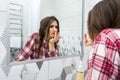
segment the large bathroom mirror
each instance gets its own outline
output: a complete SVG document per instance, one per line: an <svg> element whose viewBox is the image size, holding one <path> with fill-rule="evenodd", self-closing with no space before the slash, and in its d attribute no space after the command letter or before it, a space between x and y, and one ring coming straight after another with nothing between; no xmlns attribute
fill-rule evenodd
<svg viewBox="0 0 120 80"><path fill-rule="evenodd" d="M46 16L52 16L50 15L57 16L55 17L59 20L60 26L60 33L62 37L61 38L59 42L59 48L60 56L67 56L78 55L82 56L81 50L82 48L82 44L81 46L82 40L82 4L82 0L10 0L10 6L9 11L10 11L9 15L10 33L10 61L13 62L15 58L20 52L20 51L23 47L31 34L34 32L38 32L39 28L39 24L41 19Z"/></svg>

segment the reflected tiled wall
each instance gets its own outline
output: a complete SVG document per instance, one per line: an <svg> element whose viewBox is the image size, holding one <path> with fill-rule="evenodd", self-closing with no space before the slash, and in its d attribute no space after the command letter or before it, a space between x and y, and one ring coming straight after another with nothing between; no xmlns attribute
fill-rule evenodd
<svg viewBox="0 0 120 80"><path fill-rule="evenodd" d="M80 55L82 58L81 47L81 39L79 38L81 38L79 34L74 32L74 33L71 34L70 32L66 32L61 34L62 37L60 38L59 43L59 48L60 52L59 50L60 54L60 55L64 56L65 54L65 56L70 55ZM62 36L62 35L63 35L64 36Z"/></svg>

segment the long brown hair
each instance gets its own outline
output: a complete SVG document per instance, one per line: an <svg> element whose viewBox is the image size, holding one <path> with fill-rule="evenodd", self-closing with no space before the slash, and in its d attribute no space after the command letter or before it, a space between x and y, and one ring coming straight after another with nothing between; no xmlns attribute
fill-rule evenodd
<svg viewBox="0 0 120 80"><path fill-rule="evenodd" d="M120 12L119 10L120 4L118 4L118 2L120 3L120 0L103 0L101 1L94 6L92 10L91 9L88 15L88 24L87 22L88 26L88 31L91 39L94 41L94 40L99 33L104 29L111 28L120 28Z"/></svg>
<svg viewBox="0 0 120 80"><path fill-rule="evenodd" d="M50 25L53 21L56 21L58 26L57 29L58 27L58 33L59 31L59 23L58 19L54 16L49 16L44 18L43 18L40 23L39 34L39 42L38 49L36 55L37 60L38 59L40 54L40 51L44 38L48 44L49 41L49 35L48 37L49 33Z"/></svg>

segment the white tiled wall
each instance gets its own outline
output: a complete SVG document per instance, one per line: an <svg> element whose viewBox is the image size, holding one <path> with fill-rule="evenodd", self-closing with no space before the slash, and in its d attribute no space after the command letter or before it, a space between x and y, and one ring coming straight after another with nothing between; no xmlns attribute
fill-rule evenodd
<svg viewBox="0 0 120 80"><path fill-rule="evenodd" d="M0 80L8 80L6 79L6 76L2 68L1 68L3 64L6 64L7 63L7 56L6 55L7 55L7 49L6 49L6 46L9 46L9 44L6 43L5 45L4 42L6 42L6 41L4 41L5 38L3 37L3 35L6 32L6 29L7 29L8 25L7 22L8 22L8 0L0 0L0 50L1 50L0 55L2 57L0 58ZM8 39L6 38L6 39ZM6 36L6 35L5 35ZM8 41L7 41L8 42ZM4 45L3 44L4 44Z"/></svg>
<svg viewBox="0 0 120 80"><path fill-rule="evenodd" d="M3 62L3 58L4 60L6 56L7 59L6 54L7 56L6 46L9 46L9 44L3 45L4 41L5 43L3 35L5 33L8 26L8 6L9 8L8 4L8 0L0 0L0 50L2 50L2 51L0 55L1 56L2 56L0 59L0 65L4 63L1 62ZM7 61L8 60L4 61L7 62ZM5 36L6 36L6 35L5 34ZM7 38L6 37L6 39L7 39ZM7 42L8 42L8 41L7 40ZM3 52L3 53L2 54L2 52Z"/></svg>
<svg viewBox="0 0 120 80"><path fill-rule="evenodd" d="M8 11L8 0L0 0L0 11L6 11L4 12Z"/></svg>

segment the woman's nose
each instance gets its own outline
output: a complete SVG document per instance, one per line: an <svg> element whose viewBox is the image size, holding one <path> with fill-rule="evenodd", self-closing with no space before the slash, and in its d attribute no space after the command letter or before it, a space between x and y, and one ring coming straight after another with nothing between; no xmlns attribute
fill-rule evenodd
<svg viewBox="0 0 120 80"><path fill-rule="evenodd" d="M55 31L57 31L57 28L55 27L52 29Z"/></svg>

